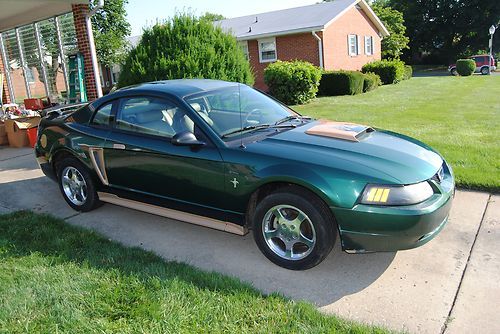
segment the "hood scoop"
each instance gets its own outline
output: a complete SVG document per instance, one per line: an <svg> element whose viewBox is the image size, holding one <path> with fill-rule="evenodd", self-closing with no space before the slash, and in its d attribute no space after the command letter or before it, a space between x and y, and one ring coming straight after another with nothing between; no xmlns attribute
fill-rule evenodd
<svg viewBox="0 0 500 334"><path fill-rule="evenodd" d="M367 134L376 131L372 128L364 125L362 125L351 123L343 122L325 121L321 120L319 124L312 127L305 131L306 134L327 137L351 141L355 142L359 142L362 137Z"/></svg>

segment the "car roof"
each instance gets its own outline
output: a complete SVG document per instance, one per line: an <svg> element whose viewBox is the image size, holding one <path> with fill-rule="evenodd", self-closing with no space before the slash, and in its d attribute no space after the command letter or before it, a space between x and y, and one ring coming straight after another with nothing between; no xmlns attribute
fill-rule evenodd
<svg viewBox="0 0 500 334"><path fill-rule="evenodd" d="M204 79L177 79L173 80L169 80L150 82L122 88L116 91L124 92L128 90L128 92L136 90L144 90L157 91L171 94L179 97L183 97L188 95L230 87L234 87L239 84L236 82L230 82L218 80Z"/></svg>

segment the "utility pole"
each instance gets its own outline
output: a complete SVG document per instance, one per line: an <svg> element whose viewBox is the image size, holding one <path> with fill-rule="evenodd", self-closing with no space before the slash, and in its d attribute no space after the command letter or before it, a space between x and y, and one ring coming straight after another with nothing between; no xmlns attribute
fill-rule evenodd
<svg viewBox="0 0 500 334"><path fill-rule="evenodd" d="M493 57L493 36L496 30L496 29L495 25L493 25L489 28L490 38L489 42L490 52L490 57Z"/></svg>

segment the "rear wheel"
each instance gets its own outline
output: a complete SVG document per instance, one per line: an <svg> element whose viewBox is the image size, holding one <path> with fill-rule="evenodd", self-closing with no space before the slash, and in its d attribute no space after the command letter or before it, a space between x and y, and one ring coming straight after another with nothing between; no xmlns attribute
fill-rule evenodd
<svg viewBox="0 0 500 334"><path fill-rule="evenodd" d="M453 76L458 76L458 72L456 68L452 68L450 72Z"/></svg>
<svg viewBox="0 0 500 334"><path fill-rule="evenodd" d="M253 224L253 233L255 241L262 252L267 258L276 264L285 268L295 270L303 270L311 268L323 261L333 248L336 237L337 231L333 217L328 208L321 200L312 194L292 187L288 187L266 196L258 205L255 212Z"/></svg>
<svg viewBox="0 0 500 334"><path fill-rule="evenodd" d="M93 179L85 166L75 158L67 157L56 164L59 187L63 196L66 201L74 210L83 212L90 211L103 204L99 201Z"/></svg>
<svg viewBox="0 0 500 334"><path fill-rule="evenodd" d="M486 75L490 74L490 70L489 67L485 67L481 68L481 73L482 75Z"/></svg>

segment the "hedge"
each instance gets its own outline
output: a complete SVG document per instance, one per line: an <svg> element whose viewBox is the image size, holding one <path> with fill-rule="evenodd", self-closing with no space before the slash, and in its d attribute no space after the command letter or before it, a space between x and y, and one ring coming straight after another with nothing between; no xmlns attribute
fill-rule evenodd
<svg viewBox="0 0 500 334"><path fill-rule="evenodd" d="M459 59L456 64L456 68L459 75L464 76L469 76L473 74L476 68L476 64L474 60L470 59Z"/></svg>
<svg viewBox="0 0 500 334"><path fill-rule="evenodd" d="M381 79L383 84L392 84L397 83L404 80L405 74L405 66L403 61L397 60L380 60L382 61L377 61L366 64L362 67L362 72L365 73L371 72L379 75Z"/></svg>
<svg viewBox="0 0 500 334"><path fill-rule="evenodd" d="M302 104L307 102L316 97L321 76L321 69L308 62L296 60L291 62L285 61L278 61L267 66L264 72L264 80L269 89L269 93L277 99L286 104Z"/></svg>
<svg viewBox="0 0 500 334"><path fill-rule="evenodd" d="M371 91L379 87L382 83L380 78L377 74L370 72L364 74L363 92L366 92Z"/></svg>
<svg viewBox="0 0 500 334"><path fill-rule="evenodd" d="M405 65L404 68L405 72L404 76L404 80L406 80L411 79L413 74L413 70L411 66L409 65Z"/></svg>
<svg viewBox="0 0 500 334"><path fill-rule="evenodd" d="M122 87L143 82L171 79L190 78L198 78L215 79L245 83L251 85L255 80L249 63L233 35L224 31L206 20L201 20L189 14L178 14L163 24L157 24L145 30L138 45L127 54L119 79L118 87Z"/></svg>
<svg viewBox="0 0 500 334"><path fill-rule="evenodd" d="M351 71L326 71L322 73L319 89L319 95L325 96L348 95L354 95L363 93L364 80L364 76L361 72Z"/></svg>

